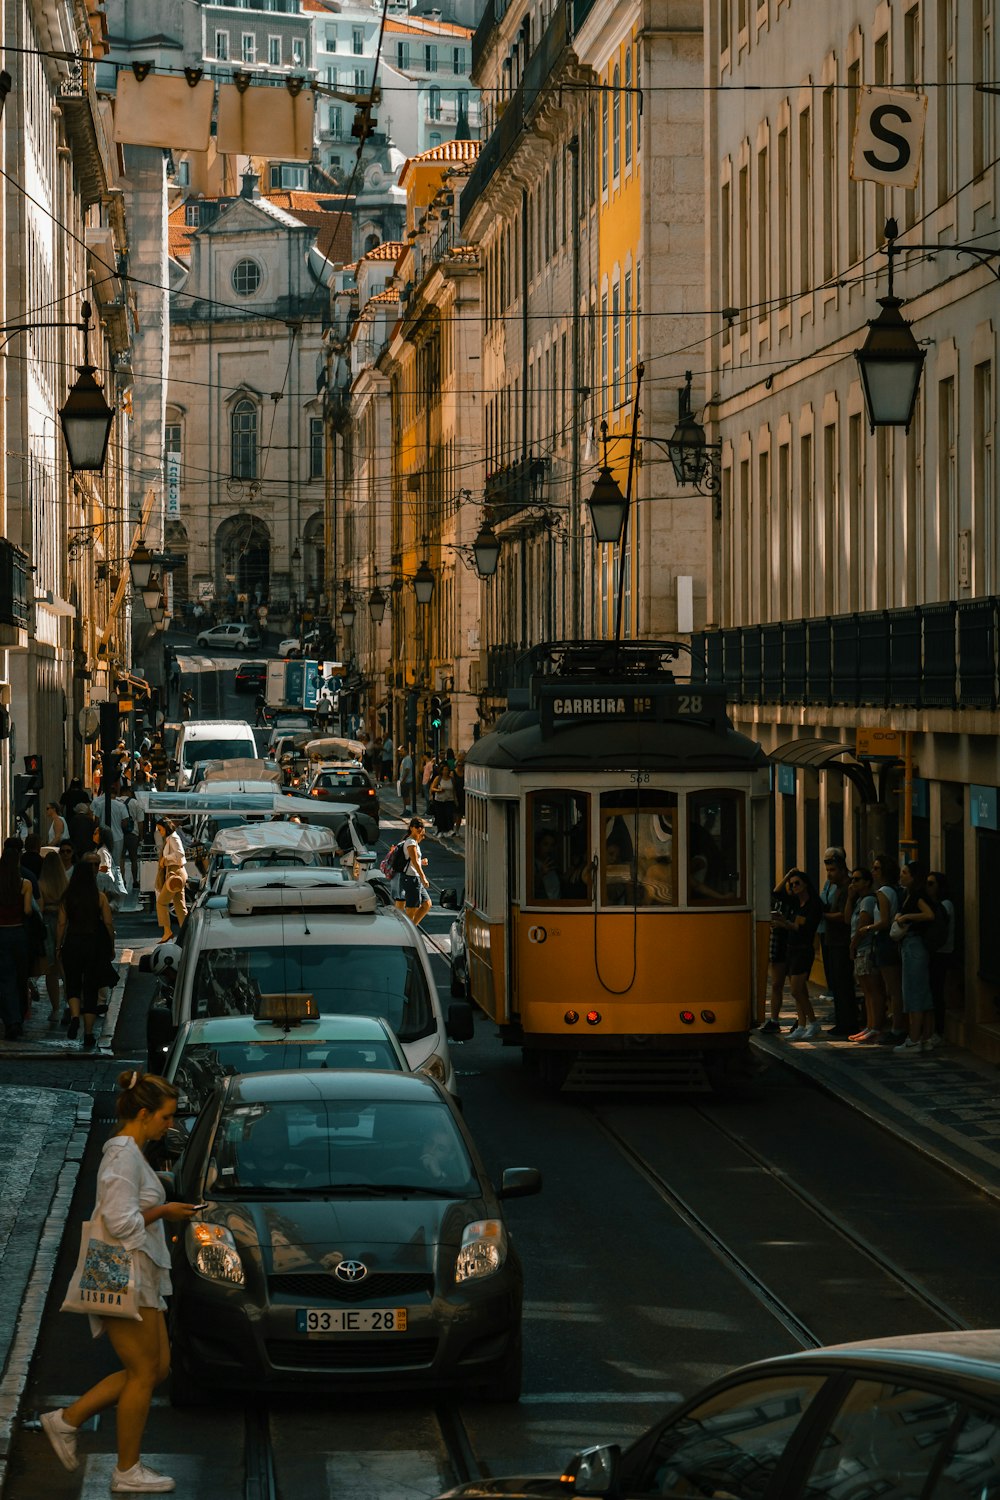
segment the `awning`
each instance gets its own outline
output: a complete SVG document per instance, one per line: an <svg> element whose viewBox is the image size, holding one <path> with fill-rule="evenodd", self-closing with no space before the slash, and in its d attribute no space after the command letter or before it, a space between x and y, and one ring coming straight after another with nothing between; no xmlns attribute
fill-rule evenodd
<svg viewBox="0 0 1000 1500"><path fill-rule="evenodd" d="M858 760L852 748L844 742L804 737L785 743L770 751L769 758L772 762L821 771L826 770L838 771L854 784L864 802L873 804L882 800L875 782L870 765L866 762Z"/></svg>

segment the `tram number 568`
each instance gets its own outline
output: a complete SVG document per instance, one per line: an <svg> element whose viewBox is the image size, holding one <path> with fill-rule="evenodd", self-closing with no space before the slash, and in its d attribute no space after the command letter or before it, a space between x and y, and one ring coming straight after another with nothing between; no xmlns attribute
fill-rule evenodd
<svg viewBox="0 0 1000 1500"><path fill-rule="evenodd" d="M630 781L634 784L638 785L648 783L650 779L650 773L647 771L633 771L630 775Z"/></svg>

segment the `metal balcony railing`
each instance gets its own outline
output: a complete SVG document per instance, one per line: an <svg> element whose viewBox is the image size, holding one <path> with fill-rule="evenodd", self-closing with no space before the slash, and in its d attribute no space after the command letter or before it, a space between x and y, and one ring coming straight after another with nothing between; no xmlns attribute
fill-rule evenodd
<svg viewBox="0 0 1000 1500"><path fill-rule="evenodd" d="M28 555L4 537L0 539L0 624L25 629L29 622L29 597L28 588L30 575Z"/></svg>
<svg viewBox="0 0 1000 1500"><path fill-rule="evenodd" d="M692 641L696 662L702 662L706 680L721 681L731 701L753 703L767 702L846 707L997 708L1000 704L1000 596L929 604L915 607L738 627L694 634Z"/></svg>
<svg viewBox="0 0 1000 1500"><path fill-rule="evenodd" d="M515 664L525 648L519 646L503 645L489 648L487 654L487 691L496 694L506 694L509 687L515 683Z"/></svg>

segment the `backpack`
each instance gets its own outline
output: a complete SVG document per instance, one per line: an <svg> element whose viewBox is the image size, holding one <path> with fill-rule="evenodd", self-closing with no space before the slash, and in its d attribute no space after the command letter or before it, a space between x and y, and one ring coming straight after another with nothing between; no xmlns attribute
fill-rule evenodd
<svg viewBox="0 0 1000 1500"><path fill-rule="evenodd" d="M404 847L404 841L401 840L391 846L380 863L380 868L383 874L389 878L402 874L406 867L407 859Z"/></svg>
<svg viewBox="0 0 1000 1500"><path fill-rule="evenodd" d="M947 940L949 925L948 912L939 902L928 902L934 913L932 922L921 924L920 929L924 942L929 952L937 952Z"/></svg>

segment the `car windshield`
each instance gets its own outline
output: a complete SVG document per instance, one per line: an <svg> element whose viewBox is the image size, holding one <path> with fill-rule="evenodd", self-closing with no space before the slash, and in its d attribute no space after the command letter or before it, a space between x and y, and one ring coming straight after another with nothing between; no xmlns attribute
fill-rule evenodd
<svg viewBox="0 0 1000 1500"><path fill-rule="evenodd" d="M249 1039L226 1042L197 1042L185 1048L174 1071L173 1082L187 1101L187 1111L197 1112L219 1081L226 1076L263 1071L296 1070L357 1069L400 1070L398 1057L386 1040L331 1040L303 1037L294 1029L281 1038L264 1041Z"/></svg>
<svg viewBox="0 0 1000 1500"><path fill-rule="evenodd" d="M447 1107L437 1101L309 1099L234 1104L222 1115L213 1141L209 1174L213 1196L256 1191L292 1193L329 1191L347 1196L389 1196L406 1191L429 1196L467 1198L482 1192L469 1153Z"/></svg>
<svg viewBox="0 0 1000 1500"><path fill-rule="evenodd" d="M281 931L276 932L273 945L241 949L225 948L205 950L198 956L192 992L192 1013L194 1017L254 1014L262 995L306 994L314 999L321 1014L364 1015L385 1019L401 1041L414 1041L435 1031L435 1017L417 948L377 944L324 943L316 938L298 943L292 939L291 922L286 917ZM299 932L304 918L294 918Z"/></svg>
<svg viewBox="0 0 1000 1500"><path fill-rule="evenodd" d="M326 772L317 778L317 786L326 789L353 788L367 788L369 784L367 776L362 772Z"/></svg>
<svg viewBox="0 0 1000 1500"><path fill-rule="evenodd" d="M185 740L183 751L183 764L188 768L200 761L235 759L246 757L255 757L256 747L245 738L235 739L211 739L199 737Z"/></svg>

